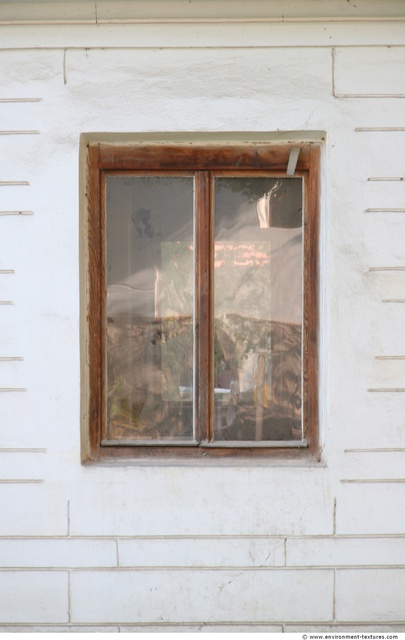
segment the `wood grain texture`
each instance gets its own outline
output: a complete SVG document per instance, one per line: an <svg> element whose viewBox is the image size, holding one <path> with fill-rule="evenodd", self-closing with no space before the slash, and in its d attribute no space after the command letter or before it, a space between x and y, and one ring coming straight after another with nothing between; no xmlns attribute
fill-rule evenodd
<svg viewBox="0 0 405 640"><path fill-rule="evenodd" d="M318 329L319 307L319 242L320 170L320 148L312 146L310 168L306 182L304 201L305 210L304 251L304 437L309 441L311 453L316 456L319 449L318 407Z"/></svg>
<svg viewBox="0 0 405 640"><path fill-rule="evenodd" d="M213 378L212 373L212 330L213 326L212 265L212 189L210 173L205 171L197 173L195 187L196 215L196 285L196 324L195 328L196 370L196 441L206 440L211 441L210 427L212 423L213 410L212 383Z"/></svg>
<svg viewBox="0 0 405 640"><path fill-rule="evenodd" d="M318 407L318 331L320 147L312 144L302 144L296 172L304 178L304 247L303 390L304 436L310 446L297 442L297 447L261 443L258 447L250 445L233 447L221 447L213 442L214 387L213 381L213 213L212 174L237 175L275 175L285 178L291 145L257 145L238 147L157 146L153 145L130 147L93 144L88 147L87 180L88 226L88 260L89 422L90 460L122 458L157 461L161 459L207 461L221 458L248 461L254 459L319 460ZM162 175L184 172L190 175L191 170L195 176L196 237L195 302L195 383L196 387L195 434L200 446L177 446L173 443L135 446L116 442L111 446L106 439L105 382L105 328L106 324L105 239L105 175L136 173Z"/></svg>
<svg viewBox="0 0 405 640"><path fill-rule="evenodd" d="M101 258L102 242L100 183L99 160L99 149L98 145L88 147L86 193L88 208L88 263L87 267L88 287L88 330L89 348L88 352L89 370L89 405L88 409L89 421L89 431L90 453L92 459L97 458L99 448L103 400L102 392L103 388L102 353L101 335L102 331L101 296L101 290L102 262Z"/></svg>
<svg viewBox="0 0 405 640"><path fill-rule="evenodd" d="M257 144L253 146L226 147L212 146L197 146L191 145L187 147L182 146L140 145L136 148L127 146L118 147L106 145L100 145L100 168L107 170L131 170L158 171L193 170L197 171L212 170L249 170L268 169L285 172L288 164L291 145L270 146ZM310 145L302 145L296 169L298 171L305 171L309 169L310 159Z"/></svg>

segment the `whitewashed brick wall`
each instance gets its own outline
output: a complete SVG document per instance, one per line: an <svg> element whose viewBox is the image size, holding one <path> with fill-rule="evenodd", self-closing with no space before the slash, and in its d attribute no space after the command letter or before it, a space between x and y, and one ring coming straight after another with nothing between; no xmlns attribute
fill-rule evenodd
<svg viewBox="0 0 405 640"><path fill-rule="evenodd" d="M159 1L156 16L147 15L147 3L1 3L0 14L0 630L211 631L405 630L403 596L405 585L405 393L405 152L405 16L403 2L357 2L357 8L342 0L325 3L302 2L299 16L294 2L286 2L283 23L278 2L186 3ZM82 132L152 132L175 137L177 132L189 132L190 137L230 132L243 139L247 130L276 138L288 130L309 137L326 132L323 153L321 320L321 425L324 448L322 462L313 466L265 464L260 466L144 464L82 466L80 457L79 170L79 143Z"/></svg>

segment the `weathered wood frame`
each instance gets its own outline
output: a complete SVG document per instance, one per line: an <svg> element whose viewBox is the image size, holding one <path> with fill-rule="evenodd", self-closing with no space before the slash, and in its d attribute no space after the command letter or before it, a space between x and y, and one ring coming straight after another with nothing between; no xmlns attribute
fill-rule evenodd
<svg viewBox="0 0 405 640"><path fill-rule="evenodd" d="M135 172L156 172L160 173L191 172L195 173L196 229L196 398L196 434L198 440L210 433L213 412L212 377L213 271L212 189L212 174L270 174L285 177L292 145L253 144L240 146L194 145L166 145L144 144L125 146L92 143L87 146L86 180L87 224L87 256L85 289L87 294L87 326L86 355L88 388L84 389L88 433L83 457L85 461L126 458L140 459L157 458L214 460L220 458L256 459L277 458L295 459L304 458L316 460L320 459L318 400L319 233L320 183L320 146L313 143L300 143L300 151L295 175L302 176L304 184L304 266L303 353L303 405L304 437L308 446L281 446L277 443L243 446L239 443L227 446L203 445L178 446L171 444L149 446L141 445L103 446L102 441L105 430L105 215L105 174Z"/></svg>

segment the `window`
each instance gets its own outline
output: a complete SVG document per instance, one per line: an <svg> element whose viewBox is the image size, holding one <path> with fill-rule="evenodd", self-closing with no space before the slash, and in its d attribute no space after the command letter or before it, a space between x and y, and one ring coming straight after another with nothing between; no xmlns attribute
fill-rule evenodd
<svg viewBox="0 0 405 640"><path fill-rule="evenodd" d="M86 304L88 324L85 356L88 385L85 394L85 459L162 456L178 458L265 457L275 455L293 458L317 453L317 375L319 147L313 143L273 145L259 143L241 146L137 144L133 145L87 144L86 206L87 216Z"/></svg>

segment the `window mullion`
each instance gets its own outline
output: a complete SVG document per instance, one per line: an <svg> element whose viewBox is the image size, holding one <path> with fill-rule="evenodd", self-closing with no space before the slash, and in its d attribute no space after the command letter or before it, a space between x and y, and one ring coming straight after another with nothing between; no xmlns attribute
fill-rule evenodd
<svg viewBox="0 0 405 640"><path fill-rule="evenodd" d="M212 440L211 432L213 405L212 365L212 334L213 330L212 289L212 211L211 180L210 171L198 171L195 175L195 227L196 249L196 293L195 338L196 342L195 351L196 370L195 383L196 423L196 440L201 441Z"/></svg>

